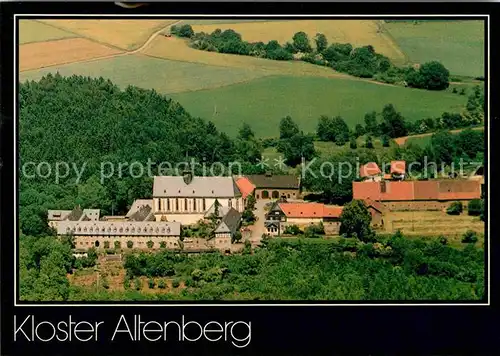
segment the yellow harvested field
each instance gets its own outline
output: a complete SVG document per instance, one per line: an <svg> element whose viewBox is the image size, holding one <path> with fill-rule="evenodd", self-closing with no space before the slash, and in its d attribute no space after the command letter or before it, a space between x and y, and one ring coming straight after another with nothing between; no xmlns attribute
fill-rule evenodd
<svg viewBox="0 0 500 356"><path fill-rule="evenodd" d="M167 37L159 36L145 49L144 54L154 57L159 58L217 66L252 69L263 71L267 71L271 74L298 75L310 75L312 76L352 78L351 76L336 72L330 68L315 65L300 61L278 61L246 56L219 53L197 50L189 47L187 41L174 37Z"/></svg>
<svg viewBox="0 0 500 356"><path fill-rule="evenodd" d="M79 38L73 38L54 41L25 44L19 47L19 70L22 71L37 69L51 66L83 61L97 58L106 57L121 53L121 51L96 43L90 40Z"/></svg>
<svg viewBox="0 0 500 356"><path fill-rule="evenodd" d="M251 42L276 40L282 44L292 41L293 35L297 32L302 31L308 34L312 45L314 45L313 39L316 33L323 33L327 38L330 43L350 43L354 46L372 45L377 52L385 55L397 63L401 63L405 61L404 53L399 49L398 45L391 40L384 32L379 25L378 21L372 20L295 20L279 22L277 21L263 22L253 22L226 24L193 25L194 32L202 32L210 33L219 27L221 30L232 29L241 34L244 40Z"/></svg>
<svg viewBox="0 0 500 356"><path fill-rule="evenodd" d="M64 38L69 38L78 37L77 35L70 33L64 31L46 24L40 22L35 20L20 20L19 23L18 33L19 35L19 43L23 44L35 42L40 42L52 40L56 40Z"/></svg>
<svg viewBox="0 0 500 356"><path fill-rule="evenodd" d="M42 20L46 23L58 28L75 33L83 37L86 37L102 43L108 44L122 49L131 50L138 48L145 43L152 34L177 21L178 20L90 20L86 19L84 20Z"/></svg>
<svg viewBox="0 0 500 356"><path fill-rule="evenodd" d="M466 211L457 216L447 214L443 211L406 211L396 212L387 212L384 217L386 232L393 233L399 229L406 235L416 235L423 236L430 235L434 236L442 234L448 237L459 237L468 230L472 230L478 233L484 233L485 229L485 224L476 216L469 216Z"/></svg>

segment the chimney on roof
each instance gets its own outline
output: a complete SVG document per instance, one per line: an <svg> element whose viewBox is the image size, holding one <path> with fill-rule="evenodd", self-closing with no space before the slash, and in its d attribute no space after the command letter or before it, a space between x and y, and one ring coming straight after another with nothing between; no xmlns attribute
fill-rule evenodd
<svg viewBox="0 0 500 356"><path fill-rule="evenodd" d="M183 179L185 183L185 184L189 185L192 182L193 178L193 173L191 171L187 170L183 172Z"/></svg>

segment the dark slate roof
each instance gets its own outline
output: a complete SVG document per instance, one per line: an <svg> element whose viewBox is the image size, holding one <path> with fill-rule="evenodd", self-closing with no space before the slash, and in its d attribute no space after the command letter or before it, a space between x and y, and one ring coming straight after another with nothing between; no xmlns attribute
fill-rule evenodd
<svg viewBox="0 0 500 356"><path fill-rule="evenodd" d="M74 221L79 221L83 214L83 210L79 207L77 207L73 209L70 214L69 213L65 220Z"/></svg>
<svg viewBox="0 0 500 356"><path fill-rule="evenodd" d="M274 189L299 189L299 181L297 177L292 175L250 175L246 177L255 185L257 189L261 188Z"/></svg>
<svg viewBox="0 0 500 356"><path fill-rule="evenodd" d="M129 220L134 221L145 221L149 216L152 210L152 207L149 205L143 205L145 206L141 206L136 212L131 215L130 214Z"/></svg>
<svg viewBox="0 0 500 356"><path fill-rule="evenodd" d="M267 228L271 226L279 227L279 222L277 221L270 220L266 220L264 223L265 227Z"/></svg>
<svg viewBox="0 0 500 356"><path fill-rule="evenodd" d="M231 208L228 212L223 218L221 222L217 227L214 232L217 233L225 233L229 232L233 234L236 232L240 224L241 219L241 215L238 211L233 208Z"/></svg>

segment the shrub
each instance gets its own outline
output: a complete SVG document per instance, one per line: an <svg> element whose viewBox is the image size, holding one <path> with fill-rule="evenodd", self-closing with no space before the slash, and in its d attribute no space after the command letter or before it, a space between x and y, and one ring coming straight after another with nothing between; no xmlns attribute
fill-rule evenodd
<svg viewBox="0 0 500 356"><path fill-rule="evenodd" d="M129 289L130 287L130 278L127 274L124 278L124 280L123 284L125 289Z"/></svg>
<svg viewBox="0 0 500 356"><path fill-rule="evenodd" d="M154 289L155 285L155 283L154 279L150 278L148 281L148 285L150 289Z"/></svg>
<svg viewBox="0 0 500 356"><path fill-rule="evenodd" d="M113 249L106 249L105 252L108 256L109 255L115 254L115 250Z"/></svg>
<svg viewBox="0 0 500 356"><path fill-rule="evenodd" d="M121 248L121 242L119 241L115 241L114 244L115 249L117 249Z"/></svg>
<svg viewBox="0 0 500 356"><path fill-rule="evenodd" d="M383 135L382 138L382 143L383 147L389 147L390 145L390 140L388 136L387 135Z"/></svg>
<svg viewBox="0 0 500 356"><path fill-rule="evenodd" d="M178 279L174 279L172 282L172 287L174 288L178 288L180 285L180 281Z"/></svg>
<svg viewBox="0 0 500 356"><path fill-rule="evenodd" d="M147 244L146 242L148 248L150 249L153 248L154 244L154 242L150 240L148 242L147 240Z"/></svg>
<svg viewBox="0 0 500 356"><path fill-rule="evenodd" d="M127 248L131 249L133 246L133 241L129 240L128 242L127 240Z"/></svg>
<svg viewBox="0 0 500 356"><path fill-rule="evenodd" d="M289 225L284 229L283 234L288 235L298 235L302 233L302 232L298 226L296 225Z"/></svg>
<svg viewBox="0 0 500 356"><path fill-rule="evenodd" d="M462 88L459 94L461 95L465 95L466 93L466 92L465 88Z"/></svg>
<svg viewBox="0 0 500 356"><path fill-rule="evenodd" d="M166 288L166 284L164 280L162 278L158 283L158 288L163 289L165 289Z"/></svg>
<svg viewBox="0 0 500 356"><path fill-rule="evenodd" d="M365 148L372 149L374 148L373 144L372 139L369 135L366 139L365 146Z"/></svg>
<svg viewBox="0 0 500 356"><path fill-rule="evenodd" d="M457 201L450 204L450 205L447 209L447 214L452 215L459 215L461 214L463 210L463 206L462 203Z"/></svg>
<svg viewBox="0 0 500 356"><path fill-rule="evenodd" d="M478 240L477 234L473 231L472 230L468 230L462 237L462 242L465 243L471 243L473 244L477 242Z"/></svg>
<svg viewBox="0 0 500 356"><path fill-rule="evenodd" d="M452 90L452 93L457 94L458 92L458 91L456 87L455 86Z"/></svg>
<svg viewBox="0 0 500 356"><path fill-rule="evenodd" d="M352 149L356 149L357 147L357 143L355 139L353 138L351 138L350 141L350 148Z"/></svg>
<svg viewBox="0 0 500 356"><path fill-rule="evenodd" d="M472 199L468 204L468 215L475 216L479 216L482 212L482 204L483 206L482 200L478 199Z"/></svg>
<svg viewBox="0 0 500 356"><path fill-rule="evenodd" d="M109 241L105 241L104 243L104 247L105 249L109 249L110 248L110 244Z"/></svg>
<svg viewBox="0 0 500 356"><path fill-rule="evenodd" d="M161 241L160 244L160 248L166 248L166 241Z"/></svg>
<svg viewBox="0 0 500 356"><path fill-rule="evenodd" d="M106 289L109 289L109 283L107 279L106 278L102 278L102 287Z"/></svg>
<svg viewBox="0 0 500 356"><path fill-rule="evenodd" d="M137 291L141 290L142 286L141 280L138 278L134 280L134 287Z"/></svg>

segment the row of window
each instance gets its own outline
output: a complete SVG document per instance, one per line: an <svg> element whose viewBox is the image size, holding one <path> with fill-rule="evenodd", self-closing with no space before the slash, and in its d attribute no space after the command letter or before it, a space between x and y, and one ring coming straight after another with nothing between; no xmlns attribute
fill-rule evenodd
<svg viewBox="0 0 500 356"><path fill-rule="evenodd" d="M158 203L157 210L160 211L180 211L180 206L179 201L184 200L183 211L190 211L188 204L188 198L180 199L175 197L175 204L174 202L175 209L171 209L171 200L167 198L164 203L163 199L158 199ZM198 208L197 201L198 199L195 198L191 199L192 203L192 211L198 211L197 206ZM202 212L206 211L206 199L203 197L201 206ZM230 209L233 206L232 199L228 199L228 205ZM236 200L236 210L240 209L239 208L239 202L240 201Z"/></svg>
<svg viewBox="0 0 500 356"><path fill-rule="evenodd" d="M153 227L144 227L143 229L139 227L137 229L134 227L131 228L127 227L123 228L123 227L118 228L116 227L111 228L111 227L106 228L104 227L100 228L96 226L97 227L88 227L90 228L84 227L72 227L74 228L67 227L66 231L67 233L74 232L94 232L96 233L101 232L128 233L142 233L140 232L148 233L146 232L154 233L152 232L161 233L170 233L171 231L170 227L162 227L161 229L157 226L155 230Z"/></svg>

